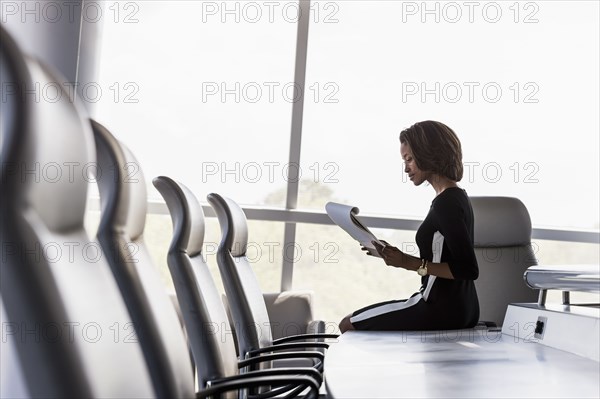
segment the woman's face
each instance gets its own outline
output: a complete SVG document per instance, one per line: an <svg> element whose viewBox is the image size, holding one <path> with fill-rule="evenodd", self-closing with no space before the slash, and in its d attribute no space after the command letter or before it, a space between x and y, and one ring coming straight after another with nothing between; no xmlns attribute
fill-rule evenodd
<svg viewBox="0 0 600 399"><path fill-rule="evenodd" d="M400 150L401 156L404 162L405 167L404 168L405 173L407 173L410 180L417 186L421 185L429 177L429 173L422 171L418 168L409 145L405 142L401 143Z"/></svg>

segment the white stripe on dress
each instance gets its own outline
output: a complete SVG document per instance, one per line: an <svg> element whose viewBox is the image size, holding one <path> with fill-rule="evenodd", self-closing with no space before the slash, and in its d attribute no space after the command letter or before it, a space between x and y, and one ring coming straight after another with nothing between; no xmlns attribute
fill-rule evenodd
<svg viewBox="0 0 600 399"><path fill-rule="evenodd" d="M418 293L405 301L385 304L374 308L369 309L357 315L350 318L350 322L353 323L362 321L385 314L408 308L414 306L421 300L427 300L428 297L436 277L430 275L424 293ZM432 243L433 263L440 263L444 238L442 234L438 231L435 231Z"/></svg>
<svg viewBox="0 0 600 399"><path fill-rule="evenodd" d="M432 252L433 256L432 259L432 263L440 263L441 259L444 237L438 230L434 234L432 242ZM431 289L436 279L436 276L429 275L427 285L424 291L423 295L425 302L428 299Z"/></svg>

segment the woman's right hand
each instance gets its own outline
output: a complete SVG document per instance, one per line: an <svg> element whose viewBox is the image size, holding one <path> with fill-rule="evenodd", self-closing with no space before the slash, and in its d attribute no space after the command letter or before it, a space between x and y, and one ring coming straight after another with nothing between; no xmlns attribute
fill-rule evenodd
<svg viewBox="0 0 600 399"><path fill-rule="evenodd" d="M412 257L406 254L397 248L393 246L382 240L379 240L386 245L382 245L377 242L373 241L372 243L386 264L386 265L391 266L403 268L409 270L417 270L413 266Z"/></svg>

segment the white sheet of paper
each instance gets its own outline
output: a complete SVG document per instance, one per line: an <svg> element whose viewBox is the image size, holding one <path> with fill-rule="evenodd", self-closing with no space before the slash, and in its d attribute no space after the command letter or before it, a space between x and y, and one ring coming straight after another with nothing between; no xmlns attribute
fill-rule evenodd
<svg viewBox="0 0 600 399"><path fill-rule="evenodd" d="M380 256L372 243L373 240L384 246L386 245L378 239L357 217L359 210L357 207L347 205L333 202L328 202L325 207L327 213L334 223L338 225L363 246L369 249L369 252L373 255Z"/></svg>

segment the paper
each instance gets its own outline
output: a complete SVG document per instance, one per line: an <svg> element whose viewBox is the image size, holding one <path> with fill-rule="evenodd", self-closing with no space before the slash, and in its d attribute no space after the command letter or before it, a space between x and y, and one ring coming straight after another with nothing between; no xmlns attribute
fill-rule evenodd
<svg viewBox="0 0 600 399"><path fill-rule="evenodd" d="M370 254L376 256L381 257L372 242L374 241L385 247L385 243L376 238L374 234L359 220L357 216L359 212L358 208L343 204L332 202L328 202L326 205L326 211L331 220L348 233L352 237L356 240L363 246L368 249Z"/></svg>

